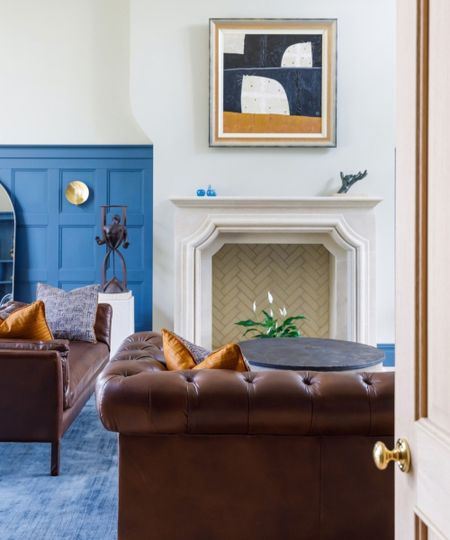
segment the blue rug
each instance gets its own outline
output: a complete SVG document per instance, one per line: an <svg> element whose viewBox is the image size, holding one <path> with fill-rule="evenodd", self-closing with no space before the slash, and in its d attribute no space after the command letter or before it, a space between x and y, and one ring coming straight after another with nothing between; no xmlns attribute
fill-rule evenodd
<svg viewBox="0 0 450 540"><path fill-rule="evenodd" d="M62 440L61 457L61 474L58 478L49 476L50 456L50 444L0 443L0 540L113 540L117 538L117 441L116 434L108 432L102 427L97 415L94 398L91 398Z"/></svg>

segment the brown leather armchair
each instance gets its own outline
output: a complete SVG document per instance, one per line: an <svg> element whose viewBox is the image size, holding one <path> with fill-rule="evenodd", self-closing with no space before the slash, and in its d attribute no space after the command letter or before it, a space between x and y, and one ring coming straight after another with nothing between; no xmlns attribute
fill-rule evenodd
<svg viewBox="0 0 450 540"><path fill-rule="evenodd" d="M50 442L52 446L51 459L51 475L58 475L60 466L60 440L79 413L93 391L97 376L109 360L112 308L106 304L99 304L95 327L97 343L92 343L58 340L47 342L27 340L14 340L0 339L0 442ZM4 315L22 304L12 302L3 311Z"/></svg>
<svg viewBox="0 0 450 540"><path fill-rule="evenodd" d="M392 446L394 429L394 373L347 374L277 371L239 373L223 370L168 372L164 367L160 336L154 333L139 333L127 339L114 359L99 376L97 383L97 407L105 428L119 433L119 540L165 539L178 540L342 540L390 540L394 538L394 470L378 472L371 459L372 447L378 439Z"/></svg>

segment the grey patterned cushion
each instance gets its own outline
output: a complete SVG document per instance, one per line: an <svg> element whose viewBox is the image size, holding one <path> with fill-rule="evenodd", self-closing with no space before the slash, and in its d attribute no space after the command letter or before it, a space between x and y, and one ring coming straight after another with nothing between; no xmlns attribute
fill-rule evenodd
<svg viewBox="0 0 450 540"><path fill-rule="evenodd" d="M76 341L96 342L96 337L94 328L97 310L99 285L92 285L72 290L68 292L42 283L38 283L37 288L37 299L43 301L45 305L46 319L55 339L66 339Z"/></svg>
<svg viewBox="0 0 450 540"><path fill-rule="evenodd" d="M176 334L173 335L176 335L189 351L191 354L196 364L200 363L212 352L204 348L191 342Z"/></svg>

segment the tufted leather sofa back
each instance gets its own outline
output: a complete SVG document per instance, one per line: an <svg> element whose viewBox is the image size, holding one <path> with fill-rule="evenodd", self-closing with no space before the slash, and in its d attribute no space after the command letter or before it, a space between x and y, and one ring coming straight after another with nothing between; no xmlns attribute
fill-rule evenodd
<svg viewBox="0 0 450 540"><path fill-rule="evenodd" d="M281 371L248 372L242 373L225 370L180 371L168 372L164 365L161 337L155 333L142 332L126 339L113 360L99 378L97 384L98 407L102 421L107 429L125 434L156 434L160 433L213 434L341 435L384 435L393 433L394 373L357 373L353 374Z"/></svg>

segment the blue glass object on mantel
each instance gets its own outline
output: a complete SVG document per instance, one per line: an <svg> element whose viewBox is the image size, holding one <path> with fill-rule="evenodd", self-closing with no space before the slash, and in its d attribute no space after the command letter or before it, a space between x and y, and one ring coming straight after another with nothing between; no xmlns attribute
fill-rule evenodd
<svg viewBox="0 0 450 540"><path fill-rule="evenodd" d="M215 197L217 195L215 189L210 185L209 184L206 194L210 197Z"/></svg>
<svg viewBox="0 0 450 540"><path fill-rule="evenodd" d="M198 189L196 192L197 196L200 197L204 197L206 193L205 189Z"/></svg>

